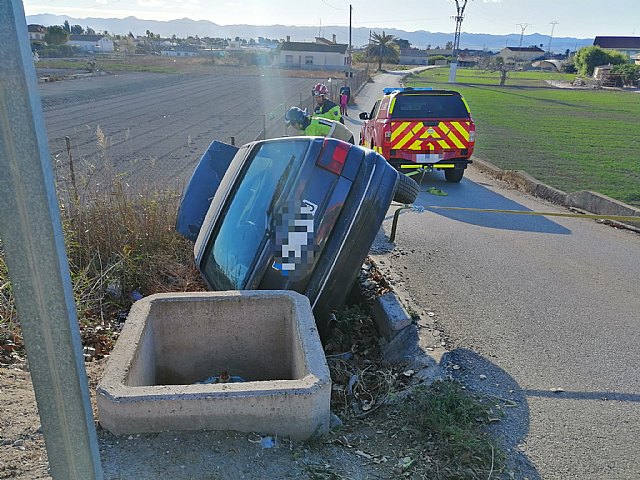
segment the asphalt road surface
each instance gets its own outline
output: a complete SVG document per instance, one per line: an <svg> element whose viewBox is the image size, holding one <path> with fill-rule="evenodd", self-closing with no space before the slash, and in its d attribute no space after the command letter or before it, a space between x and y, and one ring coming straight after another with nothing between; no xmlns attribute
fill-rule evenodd
<svg viewBox="0 0 640 480"><path fill-rule="evenodd" d="M448 338L451 351L443 361L452 375L495 398L507 414L494 428L517 459L516 478L571 479L640 479L640 235L589 220L567 218L429 209L428 205L499 209L567 212L555 206L517 191L503 183L470 169L460 184L445 183L442 172L424 174L417 203L427 207L425 213L411 212L401 214L394 251L375 257L385 263L391 276L423 311L433 312L444 339ZM384 82L393 82L396 77L380 78L360 95L358 110L369 111ZM393 206L383 227L387 237L391 229ZM430 186L445 192L447 196L428 194Z"/></svg>

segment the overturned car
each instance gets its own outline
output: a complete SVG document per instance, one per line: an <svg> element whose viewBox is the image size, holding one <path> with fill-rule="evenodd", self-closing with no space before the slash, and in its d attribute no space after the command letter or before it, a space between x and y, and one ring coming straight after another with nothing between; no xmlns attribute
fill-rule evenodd
<svg viewBox="0 0 640 480"><path fill-rule="evenodd" d="M176 224L178 232L195 242L194 252L196 263L208 286L214 290L277 289L293 290L309 297L321 336L327 338L333 311L343 304L380 227L391 202L412 203L418 194L418 184L392 168L382 156L371 150L334 139L317 137L288 137L250 143L239 148L214 141L197 166L183 195Z"/></svg>

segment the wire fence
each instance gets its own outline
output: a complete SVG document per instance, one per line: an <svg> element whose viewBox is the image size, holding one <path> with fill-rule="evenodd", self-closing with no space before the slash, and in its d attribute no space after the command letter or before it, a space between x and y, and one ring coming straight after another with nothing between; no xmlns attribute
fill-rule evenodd
<svg viewBox="0 0 640 480"><path fill-rule="evenodd" d="M119 178L134 191L141 191L150 184L159 187L183 188L208 145L215 140L240 146L250 142L264 139L298 135L297 131L287 127L284 118L288 109L294 105L312 112L314 105L311 90L318 77L296 83L301 90L280 90L277 95L267 94L259 97L264 102L257 112L251 102L238 101L234 108L198 115L185 105L189 121L185 123L185 115L174 115L170 112L150 118L147 113L141 114L134 127L112 120L110 125L101 125L81 119L80 123L69 123L69 128L58 129L48 141L60 194L65 197L66 204L72 199L90 198L100 191L108 191L114 178ZM367 70L358 70L348 79L335 77L324 80L330 91L329 98L337 103L339 88L347 84L351 89L353 99L359 89L369 79ZM126 108L126 104L115 102L103 108L111 111L109 119L118 119L122 108ZM244 95L229 89L230 94ZM192 120L197 116L200 120Z"/></svg>

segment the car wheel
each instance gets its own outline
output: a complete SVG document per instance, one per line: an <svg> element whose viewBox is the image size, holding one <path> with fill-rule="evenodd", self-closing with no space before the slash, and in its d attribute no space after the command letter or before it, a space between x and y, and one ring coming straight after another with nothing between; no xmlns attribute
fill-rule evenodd
<svg viewBox="0 0 640 480"><path fill-rule="evenodd" d="M446 181L452 183L458 183L462 180L464 173L464 169L458 168L455 168L451 169L445 169L444 172Z"/></svg>
<svg viewBox="0 0 640 480"><path fill-rule="evenodd" d="M400 203L407 204L412 204L415 200L419 192L419 185L412 179L404 174L399 172L398 175L398 181L396 189L393 200Z"/></svg>

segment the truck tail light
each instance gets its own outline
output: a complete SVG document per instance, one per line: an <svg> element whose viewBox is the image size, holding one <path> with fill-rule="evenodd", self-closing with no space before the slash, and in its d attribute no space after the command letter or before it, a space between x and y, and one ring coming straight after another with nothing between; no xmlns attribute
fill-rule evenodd
<svg viewBox="0 0 640 480"><path fill-rule="evenodd" d="M390 142L391 140L391 132L390 128L387 127L387 128L384 133L384 138L385 142Z"/></svg>
<svg viewBox="0 0 640 480"><path fill-rule="evenodd" d="M347 143L332 139L325 139L322 151L316 163L317 165L338 175L340 175L344 167L345 162L351 146Z"/></svg>
<svg viewBox="0 0 640 480"><path fill-rule="evenodd" d="M473 130L469 132L469 142L475 142L475 130Z"/></svg>

